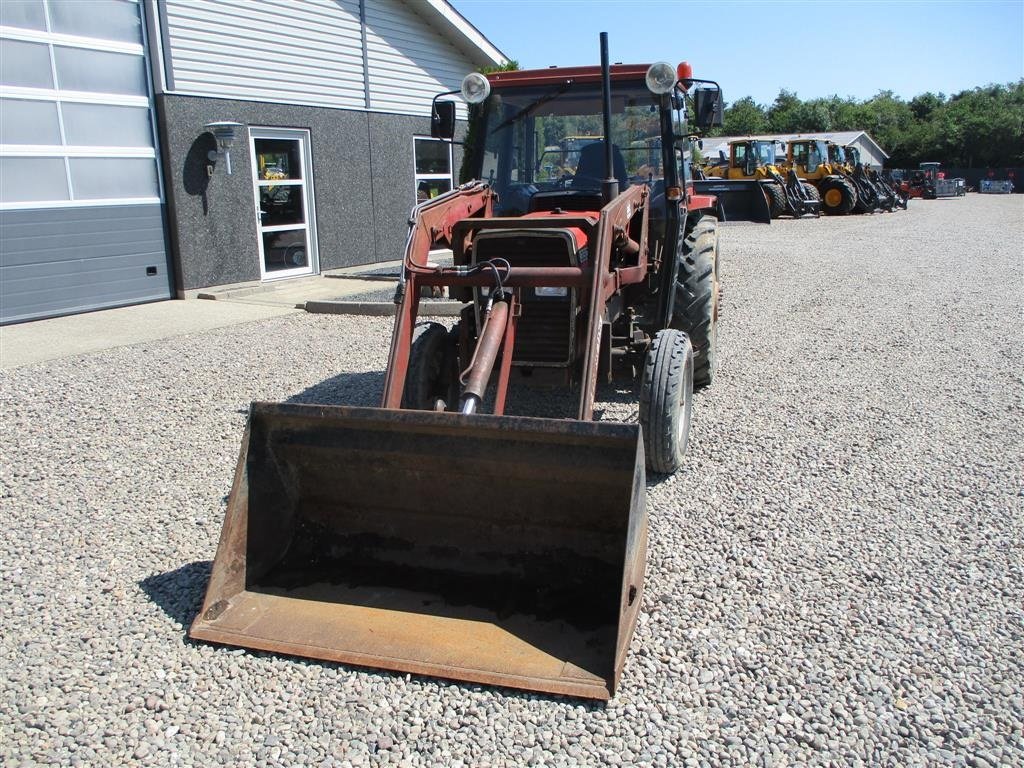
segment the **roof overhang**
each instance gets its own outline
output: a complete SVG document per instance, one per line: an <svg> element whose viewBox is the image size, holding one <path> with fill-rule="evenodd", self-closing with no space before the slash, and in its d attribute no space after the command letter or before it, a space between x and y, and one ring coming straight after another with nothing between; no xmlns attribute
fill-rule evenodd
<svg viewBox="0 0 1024 768"><path fill-rule="evenodd" d="M453 35L456 46L466 52L479 66L498 67L505 65L509 60L507 56L497 48L480 32L445 0L424 0L416 5L416 9L425 15L443 32Z"/></svg>

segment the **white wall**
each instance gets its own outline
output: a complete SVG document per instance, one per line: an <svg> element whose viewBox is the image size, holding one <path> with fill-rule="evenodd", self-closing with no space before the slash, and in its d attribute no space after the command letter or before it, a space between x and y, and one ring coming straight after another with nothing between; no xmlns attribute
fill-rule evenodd
<svg viewBox="0 0 1024 768"><path fill-rule="evenodd" d="M164 49L170 92L184 94L421 115L429 114L431 97L440 92L457 88L463 76L478 66L415 11L417 0L365 0L366 24L366 63L365 67L359 0L179 0L157 0L165 28Z"/></svg>

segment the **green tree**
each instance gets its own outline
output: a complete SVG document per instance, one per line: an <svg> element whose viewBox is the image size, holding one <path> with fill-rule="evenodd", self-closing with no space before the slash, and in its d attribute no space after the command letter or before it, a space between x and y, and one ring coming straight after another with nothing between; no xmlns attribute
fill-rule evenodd
<svg viewBox="0 0 1024 768"><path fill-rule="evenodd" d="M796 93L782 89L771 106L767 109L767 115L771 132L778 133L788 133L801 132L801 109L802 103Z"/></svg>
<svg viewBox="0 0 1024 768"><path fill-rule="evenodd" d="M769 128L768 118L763 107L757 104L750 96L744 97L733 103L724 110L721 133L728 136L758 134L767 132Z"/></svg>

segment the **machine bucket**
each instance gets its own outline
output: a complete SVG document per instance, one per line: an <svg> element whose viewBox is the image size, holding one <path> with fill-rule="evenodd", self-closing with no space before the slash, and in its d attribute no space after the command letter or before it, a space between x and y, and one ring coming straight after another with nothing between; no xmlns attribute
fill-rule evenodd
<svg viewBox="0 0 1024 768"><path fill-rule="evenodd" d="M370 667L605 700L615 693L642 598L647 537L644 458L639 425L633 424L307 405L253 403L206 598L189 634L199 640Z"/></svg>
<svg viewBox="0 0 1024 768"><path fill-rule="evenodd" d="M727 179L694 180L694 191L700 194L717 196L725 221L747 221L771 224L770 209L760 182L753 180Z"/></svg>

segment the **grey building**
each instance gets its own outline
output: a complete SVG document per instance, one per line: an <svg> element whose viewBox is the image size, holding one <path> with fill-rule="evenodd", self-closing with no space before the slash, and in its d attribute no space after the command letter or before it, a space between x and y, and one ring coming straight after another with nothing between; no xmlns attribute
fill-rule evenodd
<svg viewBox="0 0 1024 768"><path fill-rule="evenodd" d="M827 140L842 146L852 145L859 148L862 161L880 170L889 156L881 146L865 131L845 131L843 132L795 133L787 134L767 134L752 136L726 136L704 139L702 152L706 158L718 158L721 151L728 158L730 142L745 138L751 138L765 140L777 140L784 143L798 138L813 138Z"/></svg>
<svg viewBox="0 0 1024 768"><path fill-rule="evenodd" d="M406 218L416 200L451 188L457 160L446 145L429 139L429 107L434 94L457 88L466 72L506 62L505 56L443 0L1 0L0 17L0 321L5 323L170 298L196 288L316 274L325 269L399 258L404 244ZM207 126L220 121L239 123L227 160Z"/></svg>

